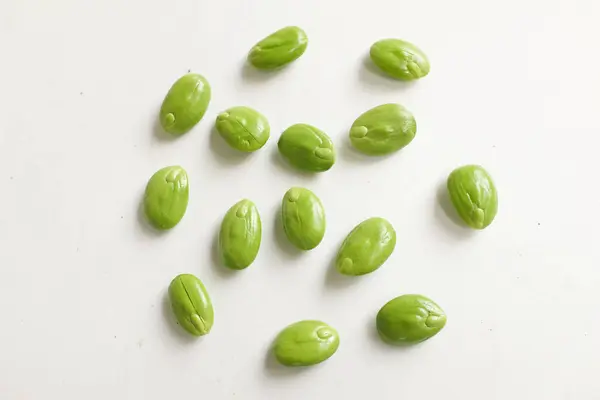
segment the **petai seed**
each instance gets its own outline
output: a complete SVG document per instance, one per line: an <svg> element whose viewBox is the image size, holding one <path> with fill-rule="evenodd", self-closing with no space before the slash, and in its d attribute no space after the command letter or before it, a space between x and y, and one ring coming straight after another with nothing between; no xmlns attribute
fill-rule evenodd
<svg viewBox="0 0 600 400"><path fill-rule="evenodd" d="M166 132L176 135L180 135L185 133L192 129L203 117L208 107L211 96L211 89L209 83L201 74L190 73L183 76L174 83L167 94L162 104L160 112L160 121L163 128Z"/></svg>
<svg viewBox="0 0 600 400"><path fill-rule="evenodd" d="M208 334L213 326L214 320L214 313L212 303L204 285L198 278L190 274L181 274L174 278L169 286L168 290L171 307L180 325L187 331L193 335L200 336Z"/></svg>
<svg viewBox="0 0 600 400"><path fill-rule="evenodd" d="M366 220L357 225L348 235L344 241L336 257L336 268L341 274L355 276L367 274L372 272L379 268L388 258L392 253L395 247L396 241L396 234L394 229L388 221L382 218L375 217Z"/></svg>
<svg viewBox="0 0 600 400"><path fill-rule="evenodd" d="M277 31L271 34L253 46L248 55L248 60L255 68L268 70L281 67L299 58L305 51L308 43L308 39L305 32L301 28L293 26L288 26Z"/></svg>
<svg viewBox="0 0 600 400"><path fill-rule="evenodd" d="M278 144L278 148L283 157L292 165L299 169L311 172L321 172L329 170L335 162L335 154L333 142L324 132L314 127L307 124L295 124L286 129L279 138Z"/></svg>
<svg viewBox="0 0 600 400"><path fill-rule="evenodd" d="M384 104L368 110L357 118L350 129L349 135L352 145L359 151L368 155L383 155L392 153L397 151L408 145L414 139L416 132L416 122L412 114L400 104L391 104Z"/></svg>
<svg viewBox="0 0 600 400"><path fill-rule="evenodd" d="M413 294L398 296L384 305L377 314L376 321L377 330L384 341L393 344L412 344L424 341L434 336L445 326L447 318L443 310L434 302L425 296Z"/></svg>
<svg viewBox="0 0 600 400"><path fill-rule="evenodd" d="M248 107L239 106L230 108L218 115L216 121L216 128L220 135L232 148L245 152L253 152L263 147L269 139L270 133L270 127L266 118L256 110Z"/></svg>
<svg viewBox="0 0 600 400"><path fill-rule="evenodd" d="M282 200L282 220L285 233L289 241L298 248L304 250L309 250L315 248L322 240L324 236L326 227L325 213L321 201L314 193L307 189L299 187L293 187L287 191Z"/></svg>
<svg viewBox="0 0 600 400"><path fill-rule="evenodd" d="M188 206L189 192L188 179L186 171L181 166L170 166L161 169L154 174L148 182L145 190L144 201L144 210L147 217L153 226L160 229L169 229L177 225L184 215Z"/></svg>
<svg viewBox="0 0 600 400"><path fill-rule="evenodd" d="M286 366L308 366L320 363L331 357L337 350L339 346L339 335L335 329L323 322L310 320L293 323L280 332L275 341L273 347L273 351L276 358L280 363Z"/></svg>
<svg viewBox="0 0 600 400"><path fill-rule="evenodd" d="M405 81L419 79L427 75L430 71L430 65L427 56L417 47L413 44L399 39L384 39L376 42L370 47L370 57L374 64L387 74L393 78Z"/></svg>
<svg viewBox="0 0 600 400"><path fill-rule="evenodd" d="M223 262L227 267L238 270L246 268L254 261L260 248L262 231L261 220L257 209L254 203L249 200L244 199L232 206L227 212L222 222L219 234L219 247Z"/></svg>
<svg viewBox="0 0 600 400"><path fill-rule="evenodd" d="M451 201L459 215L466 224L475 229L483 229L492 223L497 213L498 205L497 191L494 183L491 177L483 167L476 165L467 165L455 169L449 176L447 182L447 188Z"/></svg>

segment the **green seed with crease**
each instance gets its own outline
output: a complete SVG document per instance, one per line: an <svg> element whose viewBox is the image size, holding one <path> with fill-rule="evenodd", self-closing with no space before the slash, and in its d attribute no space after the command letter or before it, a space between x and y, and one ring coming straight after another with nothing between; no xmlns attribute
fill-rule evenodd
<svg viewBox="0 0 600 400"><path fill-rule="evenodd" d="M176 81L170 89L165 98L162 104L160 112L160 121L163 128L166 132L176 135L180 135L185 133L192 129L203 117L208 107L211 96L211 89L209 83L202 75L193 73L188 73Z"/></svg>
<svg viewBox="0 0 600 400"><path fill-rule="evenodd" d="M288 26L277 31L271 34L253 46L248 55L248 60L255 68L267 70L279 68L299 58L305 51L308 43L308 39L306 33L301 28L293 26Z"/></svg>
<svg viewBox="0 0 600 400"><path fill-rule="evenodd" d="M326 134L317 128L307 124L295 124L286 129L282 134L278 142L278 148L283 157L292 165L299 169L311 172L321 172L329 170L335 162L335 154L333 142Z"/></svg>
<svg viewBox="0 0 600 400"><path fill-rule="evenodd" d="M209 333L214 323L214 313L212 303L204 285L200 279L190 274L181 274L174 278L169 286L168 293L172 309L180 325L191 334L197 336L205 335Z"/></svg>
<svg viewBox="0 0 600 400"><path fill-rule="evenodd" d="M376 65L387 74L393 78L405 81L419 79L427 75L430 70L430 65L427 56L417 47L411 43L398 39L385 39L375 42L370 49L370 56L375 65Z"/></svg>
<svg viewBox="0 0 600 400"><path fill-rule="evenodd" d="M323 238L325 233L326 223L324 210L320 200L313 192L307 189L299 187L295 187L288 190L283 198L282 205L282 220L285 233L290 242L299 249L304 250L310 250L319 245Z"/></svg>
<svg viewBox="0 0 600 400"><path fill-rule="evenodd" d="M376 319L376 323L377 329L382 339L391 344L413 344L422 342L434 336L445 326L447 318L443 310L434 302L425 296L413 294L409 294L394 298L383 306L378 313Z"/></svg>
<svg viewBox="0 0 600 400"><path fill-rule="evenodd" d="M263 147L269 138L270 134L270 127L266 117L261 114L257 111L248 107L239 106L230 108L218 115L216 121L216 128L222 138L233 148L243 152L253 152Z"/></svg>
<svg viewBox="0 0 600 400"><path fill-rule="evenodd" d="M248 267L255 259L260 248L262 231L261 220L257 209L254 203L249 200L245 199L240 201L230 208L223 219L220 230L218 242L221 256L225 266L233 269L240 270Z"/></svg>
<svg viewBox="0 0 600 400"><path fill-rule="evenodd" d="M416 122L411 112L401 105L392 103L378 106L367 111L358 117L353 124L350 130L349 135L352 145L359 151L368 155L386 155L397 151L408 145L414 139L416 132Z"/></svg>
<svg viewBox="0 0 600 400"><path fill-rule="evenodd" d="M447 187L450 198L459 215L466 224L475 229L483 229L492 223L497 213L498 205L498 199L496 187L491 177L483 167L476 165L467 165L455 169L449 176L447 182Z"/></svg>
<svg viewBox="0 0 600 400"><path fill-rule="evenodd" d="M375 217L366 220L357 225L348 235L344 241L336 257L336 267L339 272L345 275L355 276L368 274L376 270L387 260L394 250L396 242L396 233L392 225L386 219Z"/></svg>
<svg viewBox="0 0 600 400"><path fill-rule="evenodd" d="M143 201L145 213L152 225L160 229L169 229L177 225L184 215L188 206L189 192L188 179L186 171L181 166L171 166L160 169L150 179L147 184Z"/></svg>
<svg viewBox="0 0 600 400"><path fill-rule="evenodd" d="M338 349L340 340L337 332L335 329L323 322L314 320L306 320L294 323L285 328L277 337L274 342L273 351L276 358L280 363L286 366L308 366L320 363L331 357Z"/></svg>

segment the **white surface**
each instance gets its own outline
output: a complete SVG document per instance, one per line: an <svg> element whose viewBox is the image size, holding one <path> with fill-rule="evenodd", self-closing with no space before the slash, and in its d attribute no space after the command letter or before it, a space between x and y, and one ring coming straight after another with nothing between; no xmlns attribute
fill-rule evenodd
<svg viewBox="0 0 600 400"><path fill-rule="evenodd" d="M595 0L416 1L381 0L359 1L55 0L3 0L0 6L0 179L2 187L0 225L0 398L5 399L397 399L574 399L599 399L600 305L598 138L600 4ZM471 232L453 224L438 202L438 189L454 166L479 162L489 170L499 187L500 211L493 225L483 232ZM450 318L445 330L429 342L405 351L387 347L373 334L374 315L387 300L404 293L423 293L440 303ZM419 126L416 139L401 154L378 160L357 156L347 147L347 130L359 113L384 102L401 102L414 112ZM342 333L338 354L325 363L309 370L286 370L266 361L268 342L287 324L306 317L326 320ZM376 214L388 218L398 230L396 252L377 273L357 279L343 279L331 271L331 261L343 237L357 223ZM228 207L244 196L257 202L265 231L257 262L244 272L230 273L216 264L212 248L220 220ZM190 175L191 197L186 216L174 230L160 236L141 225L137 207L147 180L156 169L171 164L182 164ZM304 255L291 250L275 227L275 217L282 194L292 185L306 185L320 196L326 208L329 229L320 247ZM168 141L156 128L157 111L170 84L189 69L206 75L214 93L206 118L184 137ZM279 160L275 145L281 130L296 122L309 122L332 135L340 156L332 171L312 177L297 174ZM194 341L174 326L163 296L172 277L186 271L202 278L214 299L216 322L210 336ZM402 37L422 47L431 58L432 74L411 86L390 81L365 68L363 60L371 43L383 37ZM227 107L246 104L261 110L271 121L272 136L266 147L250 157L239 157L210 131L216 114ZM288 68L267 78L242 66L248 49L258 40L282 26L302 25L311 40L304 56Z"/></svg>

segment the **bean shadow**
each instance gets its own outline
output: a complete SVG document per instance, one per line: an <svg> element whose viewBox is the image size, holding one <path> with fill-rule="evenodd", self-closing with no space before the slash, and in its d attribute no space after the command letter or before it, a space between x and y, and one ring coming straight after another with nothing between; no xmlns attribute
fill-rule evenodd
<svg viewBox="0 0 600 400"><path fill-rule="evenodd" d="M163 296L162 307L163 316L165 321L169 328L168 330L172 338L179 342L186 344L193 344L198 342L201 337L197 337L192 335L188 333L179 325L171 308L168 292L165 292Z"/></svg>
<svg viewBox="0 0 600 400"><path fill-rule="evenodd" d="M345 275L339 272L336 267L337 251L336 251L331 258L329 265L326 270L325 283L325 287L329 289L343 289L354 286L358 285L360 282L365 280L365 276L351 276ZM340 241L335 249L338 249L341 247L345 238Z"/></svg>
<svg viewBox="0 0 600 400"><path fill-rule="evenodd" d="M334 264L331 264L327 269L325 280L325 285L329 288L338 289L342 289L350 287L357 285L360 281L362 277L357 277L344 275L339 272L336 268Z"/></svg>
<svg viewBox="0 0 600 400"><path fill-rule="evenodd" d="M276 378L281 378L297 376L307 372L311 369L318 368L318 366L313 366L307 367L297 366L293 367L285 366L278 362L274 354L273 349L274 339L268 348L265 353L264 362L264 369L267 375Z"/></svg>
<svg viewBox="0 0 600 400"><path fill-rule="evenodd" d="M252 153L245 153L232 148L220 135L214 123L210 133L210 143L211 153L215 155L217 159L222 165L229 166L235 166L247 161L252 157Z"/></svg>
<svg viewBox="0 0 600 400"><path fill-rule="evenodd" d="M460 218L452 203L446 186L446 182L441 182L438 186L436 194L436 202L434 206L434 214L436 219L444 228L447 232L458 238L466 239L474 236L474 231L467 226Z"/></svg>
<svg viewBox="0 0 600 400"><path fill-rule="evenodd" d="M377 330L376 323L376 318L374 317L368 319L366 325L365 324L368 338L379 345L384 346L388 344L384 343Z"/></svg>
<svg viewBox="0 0 600 400"><path fill-rule="evenodd" d="M271 161L275 168L285 173L292 174L298 177L306 178L311 179L316 179L319 174L318 172L313 172L303 171L298 169L294 167L286 161L276 148L271 155Z"/></svg>
<svg viewBox="0 0 600 400"><path fill-rule="evenodd" d="M144 204L144 192L138 197L137 208L137 225L140 230L144 236L156 238L159 237L164 237L168 232L167 230L163 230L157 229L151 224L147 217L145 213Z"/></svg>
<svg viewBox="0 0 600 400"><path fill-rule="evenodd" d="M278 248L287 256L293 258L298 258L303 255L304 251L299 249L292 244L288 239L283 227L283 223L281 210L281 206L279 206L276 212L274 220L274 236L275 242Z"/></svg>
<svg viewBox="0 0 600 400"><path fill-rule="evenodd" d="M340 136L344 137L343 143L341 147L339 147L339 154L341 158L348 162L357 164L368 165L383 162L389 159L394 156L399 156L402 150L390 154L382 155L378 155L374 156L365 154L358 151L352 144L348 135L349 128Z"/></svg>
<svg viewBox="0 0 600 400"><path fill-rule="evenodd" d="M228 279L234 276L238 271L229 268L224 265L221 256L219 246L219 231L217 230L213 238L211 249L211 263L213 267L214 272L221 278Z"/></svg>
<svg viewBox="0 0 600 400"><path fill-rule="evenodd" d="M241 73L242 80L249 83L263 83L272 79L279 75L280 71L284 70L285 68L273 70L262 70L258 69L253 66L245 59L244 59L242 64Z"/></svg>
<svg viewBox="0 0 600 400"><path fill-rule="evenodd" d="M423 343L413 344L398 344L392 343L383 338L379 333L377 329L376 323L376 319L374 317L368 319L366 325L366 333L369 339L379 348L387 352L392 351L411 351L417 349Z"/></svg>
<svg viewBox="0 0 600 400"><path fill-rule="evenodd" d="M395 79L389 76L374 64L369 55L370 54L365 54L362 59L361 65L359 69L359 81L369 87L376 89L381 89L389 91L408 90L415 84L415 81L404 81Z"/></svg>
<svg viewBox="0 0 600 400"><path fill-rule="evenodd" d="M327 269L326 273L325 282L325 287L333 289L345 289L351 287L356 287L367 281L371 279L370 274L367 274L363 276L355 276L345 275L339 272L335 266L335 260Z"/></svg>
<svg viewBox="0 0 600 400"><path fill-rule="evenodd" d="M154 120L153 127L153 135L156 140L160 142L173 142L182 135L174 135L169 133L164 130L161 124L158 116L160 112L157 112Z"/></svg>

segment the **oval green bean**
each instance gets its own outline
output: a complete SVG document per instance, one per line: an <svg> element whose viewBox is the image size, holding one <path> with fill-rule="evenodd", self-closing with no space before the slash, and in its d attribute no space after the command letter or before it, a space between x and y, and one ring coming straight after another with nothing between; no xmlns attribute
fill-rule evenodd
<svg viewBox="0 0 600 400"><path fill-rule="evenodd" d="M320 363L331 357L337 350L339 346L339 335L335 329L323 322L311 320L307 320L294 323L285 328L278 336L274 343L273 349L276 359L282 364L288 366L308 366Z"/></svg>
<svg viewBox="0 0 600 400"><path fill-rule="evenodd" d="M370 56L372 60L380 69L393 78L405 81L419 79L427 75L430 71L430 63L425 53L413 44L399 39L384 39L374 43L370 49Z"/></svg>
<svg viewBox="0 0 600 400"><path fill-rule="evenodd" d="M351 143L357 150L368 155L383 155L392 153L397 151L408 145L414 139L416 132L416 122L412 114L400 104L383 104L367 111L358 117L353 124L349 133Z"/></svg>
<svg viewBox="0 0 600 400"><path fill-rule="evenodd" d="M211 89L209 83L202 75L193 73L188 73L176 81L170 89L165 98L162 104L160 112L160 121L163 128L166 132L176 135L180 135L185 133L192 129L203 117L208 107L211 96Z"/></svg>
<svg viewBox="0 0 600 400"><path fill-rule="evenodd" d="M311 172L321 172L329 170L335 162L335 152L333 143L329 137L322 131L308 124L295 124L286 129L282 134L278 142L278 148L283 157L292 165L299 169Z"/></svg>
<svg viewBox="0 0 600 400"><path fill-rule="evenodd" d="M187 331L193 335L200 336L208 334L213 326L214 320L214 313L212 303L207 291L200 279L190 274L181 274L174 278L169 286L168 292L172 309L180 325Z"/></svg>
<svg viewBox="0 0 600 400"><path fill-rule="evenodd" d="M379 268L388 258L392 253L395 247L396 241L396 234L394 229L388 221L382 218L375 217L365 220L355 227L348 235L344 241L337 255L336 262L336 268L341 274L355 276L367 274L372 272Z"/></svg>
<svg viewBox="0 0 600 400"><path fill-rule="evenodd" d="M301 28L293 26L288 26L277 31L271 34L253 46L248 55L248 60L255 68L268 70L279 68L299 58L305 51L308 43L308 39L305 32Z"/></svg>
<svg viewBox="0 0 600 400"><path fill-rule="evenodd" d="M376 321L377 330L384 341L393 344L412 344L422 342L436 335L446 325L446 316L443 310L434 302L425 296L412 294L396 297L384 305L377 314Z"/></svg>
<svg viewBox="0 0 600 400"><path fill-rule="evenodd" d="M282 203L282 220L285 233L290 242L301 250L310 250L318 246L324 237L326 225L324 209L320 200L314 193L307 189L298 187L295 187L288 190L284 196Z"/></svg>
<svg viewBox="0 0 600 400"><path fill-rule="evenodd" d="M447 187L450 198L459 215L466 224L475 229L483 229L492 223L497 213L498 205L498 199L496 187L491 177L483 167L476 165L467 165L455 169L449 176L447 182Z"/></svg>
<svg viewBox="0 0 600 400"><path fill-rule="evenodd" d="M220 135L232 148L245 152L253 152L263 147L266 143L270 136L270 127L266 118L256 110L248 107L239 106L230 108L218 115L216 122L216 128Z"/></svg>
<svg viewBox="0 0 600 400"><path fill-rule="evenodd" d="M223 219L220 230L219 237L219 246L221 255L224 263L227 267L238 270L246 268L254 261L257 255L261 244L262 228L260 216L256 206L249 200L245 199L240 201L230 208Z"/></svg>
<svg viewBox="0 0 600 400"><path fill-rule="evenodd" d="M153 226L160 229L169 229L178 224L185 214L188 205L189 193L188 179L186 171L181 166L170 166L161 169L154 174L147 183L144 196L144 210L146 215Z"/></svg>

